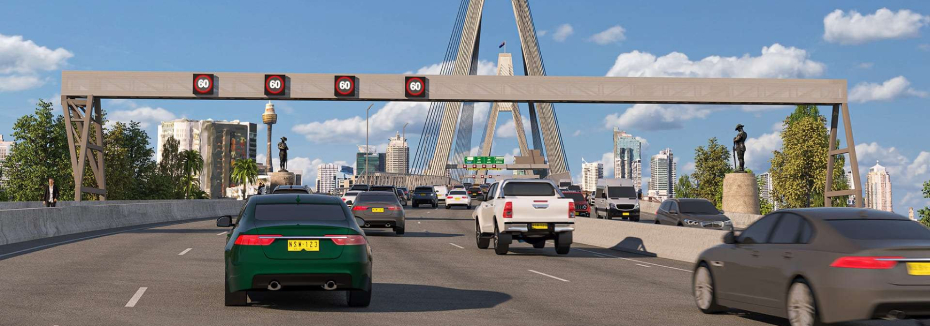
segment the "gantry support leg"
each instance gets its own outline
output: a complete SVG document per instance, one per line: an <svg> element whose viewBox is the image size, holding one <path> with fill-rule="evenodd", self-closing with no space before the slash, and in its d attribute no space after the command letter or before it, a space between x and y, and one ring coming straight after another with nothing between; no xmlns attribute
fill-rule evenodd
<svg viewBox="0 0 930 326"><path fill-rule="evenodd" d="M64 112L65 125L75 189L75 201L81 201L83 193L89 193L98 195L100 200L106 200L104 149L102 121L103 117L100 99L88 94L87 98L78 98L65 96L61 96L61 102ZM84 187L83 182L86 164L88 163L96 183L96 187Z"/></svg>
<svg viewBox="0 0 930 326"><path fill-rule="evenodd" d="M855 207L863 207L862 185L860 181L860 177L858 165L848 107L847 103L833 105L831 120L829 142L826 180L824 194L824 207L832 207L832 198L842 196L855 196ZM849 154L849 159L854 185L854 189L838 191L833 191L833 176L835 167L835 155ZM837 141L837 128L840 114L842 114L846 139L846 148L840 149L835 149Z"/></svg>

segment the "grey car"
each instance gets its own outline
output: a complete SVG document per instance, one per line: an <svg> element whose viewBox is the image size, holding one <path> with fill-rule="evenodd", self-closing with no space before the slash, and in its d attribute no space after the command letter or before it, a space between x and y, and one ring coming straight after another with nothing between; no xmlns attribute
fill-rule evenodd
<svg viewBox="0 0 930 326"><path fill-rule="evenodd" d="M787 318L793 326L881 318L907 318L930 316L930 229L916 222L890 212L853 208L810 208L781 210L765 216L737 235L732 230L724 236L724 244L705 250L696 261L693 277L693 291L698 308L705 313L715 313L734 308Z"/></svg>
<svg viewBox="0 0 930 326"><path fill-rule="evenodd" d="M683 199L667 199L660 205L656 212L656 217L655 224L675 225L679 226L703 228L726 230L732 230L733 226L731 220L715 207L711 201L704 199Z"/></svg>
<svg viewBox="0 0 930 326"><path fill-rule="evenodd" d="M405 212L395 193L384 191L369 191L359 193L355 200L352 210L355 217L364 220L363 228L391 228L398 235L404 234L405 230Z"/></svg>

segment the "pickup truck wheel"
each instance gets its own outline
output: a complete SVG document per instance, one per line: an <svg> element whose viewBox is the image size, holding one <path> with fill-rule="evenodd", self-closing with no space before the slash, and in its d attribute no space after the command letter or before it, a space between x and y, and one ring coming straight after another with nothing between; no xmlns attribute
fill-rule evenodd
<svg viewBox="0 0 930 326"><path fill-rule="evenodd" d="M512 235L505 233L500 233L495 221L494 238L493 237L494 242L494 250L497 255L506 255L509 250L509 246L512 241Z"/></svg>
<svg viewBox="0 0 930 326"><path fill-rule="evenodd" d="M491 238L484 236L480 229L479 223L476 218L475 231L476 243L478 248L481 249L486 249L489 247Z"/></svg>
<svg viewBox="0 0 930 326"><path fill-rule="evenodd" d="M555 240L555 245L556 253L560 255L564 255L569 253L572 242L572 233L568 232L564 232L558 234Z"/></svg>

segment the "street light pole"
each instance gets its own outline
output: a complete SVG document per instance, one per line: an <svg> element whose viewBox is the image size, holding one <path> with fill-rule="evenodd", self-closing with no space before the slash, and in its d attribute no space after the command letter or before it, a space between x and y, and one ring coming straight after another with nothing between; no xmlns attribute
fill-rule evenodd
<svg viewBox="0 0 930 326"><path fill-rule="evenodd" d="M370 152L369 143L369 112L373 104L372 102L366 110L366 146L365 151L366 149L365 156L365 176L366 184L370 185L370 175L369 168L370 170L369 159Z"/></svg>

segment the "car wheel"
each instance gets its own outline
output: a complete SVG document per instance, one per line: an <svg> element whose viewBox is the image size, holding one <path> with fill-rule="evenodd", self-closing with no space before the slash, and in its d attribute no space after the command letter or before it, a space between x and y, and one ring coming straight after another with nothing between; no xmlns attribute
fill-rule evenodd
<svg viewBox="0 0 930 326"><path fill-rule="evenodd" d="M613 217L609 211L605 212L605 218L612 221Z"/></svg>
<svg viewBox="0 0 930 326"><path fill-rule="evenodd" d="M572 242L572 232L563 232L556 235L555 244L556 253L560 255L564 255L569 253Z"/></svg>
<svg viewBox="0 0 930 326"><path fill-rule="evenodd" d="M489 247L491 239L488 237L483 236L483 234L480 229L479 223L476 217L475 231L476 243L478 248L481 249L486 249Z"/></svg>
<svg viewBox="0 0 930 326"><path fill-rule="evenodd" d="M512 235L505 233L500 233L495 221L494 235L493 240L495 253L498 255L506 255L509 250L509 246L512 241Z"/></svg>
<svg viewBox="0 0 930 326"><path fill-rule="evenodd" d="M371 279L367 278L367 285L368 290L351 290L347 291L347 302L350 307L367 307L370 305L372 292L372 286Z"/></svg>
<svg viewBox="0 0 930 326"><path fill-rule="evenodd" d="M450 205L445 205L445 209L447 209L447 210L451 208Z"/></svg>
<svg viewBox="0 0 930 326"><path fill-rule="evenodd" d="M438 203L433 203L432 206L432 208L436 208L438 207Z"/></svg>
<svg viewBox="0 0 930 326"><path fill-rule="evenodd" d="M533 248L538 249L546 248L545 247L546 241L544 240L539 240L539 241L532 243Z"/></svg>
<svg viewBox="0 0 930 326"><path fill-rule="evenodd" d="M640 217L638 215L636 216L631 216L630 215L629 220L634 222L638 222L640 221Z"/></svg>
<svg viewBox="0 0 930 326"><path fill-rule="evenodd" d="M471 205L467 205L466 207L469 211L470 209L471 211L472 207Z"/></svg>
<svg viewBox="0 0 930 326"><path fill-rule="evenodd" d="M655 219L654 224L661 224L659 220L658 219L657 217L656 220Z"/></svg>
<svg viewBox="0 0 930 326"><path fill-rule="evenodd" d="M802 279L797 279L791 286L788 292L786 305L788 318L791 326L807 326L822 325L818 317L818 311L816 301L808 284Z"/></svg>
<svg viewBox="0 0 930 326"><path fill-rule="evenodd" d="M248 302L248 296L246 291L229 292L229 283L228 278L225 281L225 306L246 306Z"/></svg>
<svg viewBox="0 0 930 326"><path fill-rule="evenodd" d="M693 290L695 301L698 307L703 313L708 314L718 313L726 310L726 308L717 304L715 289L714 279L708 267L705 263L701 263L695 272L693 278Z"/></svg>
<svg viewBox="0 0 930 326"><path fill-rule="evenodd" d="M394 231L396 235L403 235L405 232L405 228L403 227L394 227L393 230Z"/></svg>

